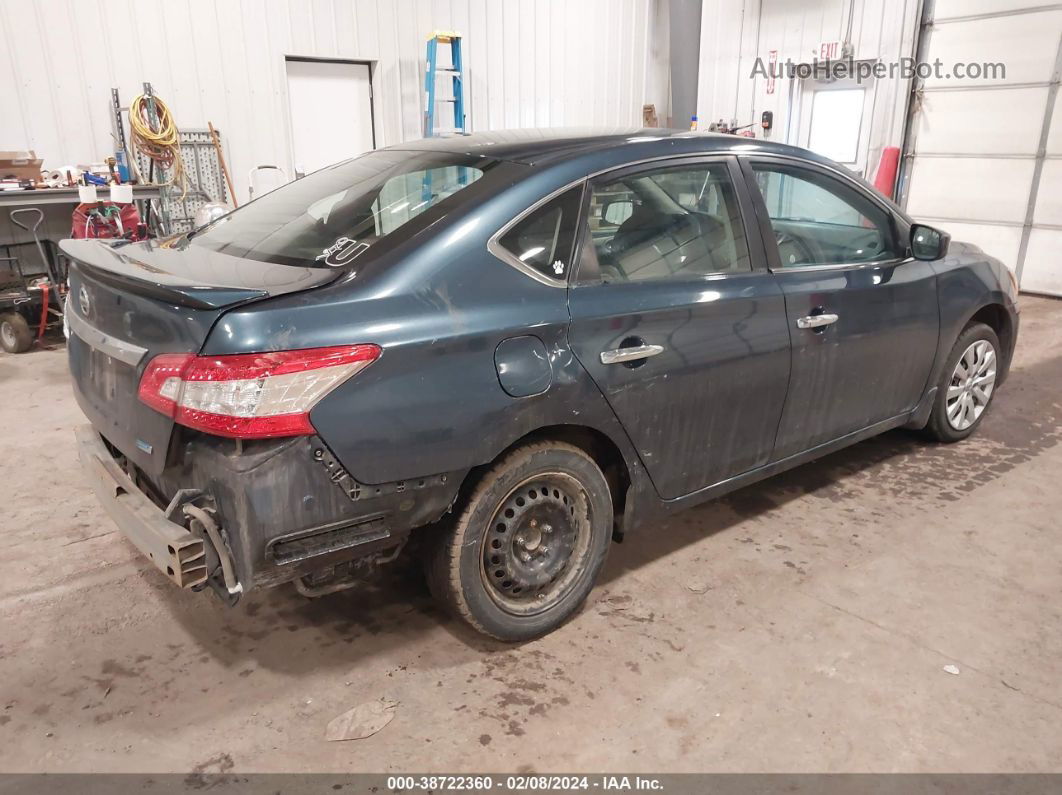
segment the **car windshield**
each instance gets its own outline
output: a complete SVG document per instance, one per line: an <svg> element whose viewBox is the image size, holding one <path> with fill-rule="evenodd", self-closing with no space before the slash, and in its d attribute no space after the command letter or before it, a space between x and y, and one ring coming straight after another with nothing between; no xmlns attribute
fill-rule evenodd
<svg viewBox="0 0 1062 795"><path fill-rule="evenodd" d="M188 236L192 243L223 253L256 260L303 266L346 267L387 236L401 229L406 237L425 225L422 218L429 210L446 211L462 199L459 195L497 162L486 158L452 153L379 150L321 170L267 194Z"/></svg>

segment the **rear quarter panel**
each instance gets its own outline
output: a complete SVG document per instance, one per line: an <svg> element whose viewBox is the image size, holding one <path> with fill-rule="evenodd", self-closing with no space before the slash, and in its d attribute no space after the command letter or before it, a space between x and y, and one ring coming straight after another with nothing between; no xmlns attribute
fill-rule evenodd
<svg viewBox="0 0 1062 795"><path fill-rule="evenodd" d="M579 425L603 432L621 449L630 467L638 466L626 436L600 392L572 354L566 339L569 319L565 289L540 284L487 252L486 239L517 213L551 190L564 175L523 180L518 188L459 217L446 219L365 273L346 281L304 293L276 298L227 313L216 326L203 352L215 354L373 342L383 347L381 358L323 399L311 412L311 422L350 474L363 483L376 484L463 471L488 462L519 438L548 425ZM495 351L505 339L527 335L538 337L547 352L552 376L549 388L541 394L515 398L503 389L495 364Z"/></svg>

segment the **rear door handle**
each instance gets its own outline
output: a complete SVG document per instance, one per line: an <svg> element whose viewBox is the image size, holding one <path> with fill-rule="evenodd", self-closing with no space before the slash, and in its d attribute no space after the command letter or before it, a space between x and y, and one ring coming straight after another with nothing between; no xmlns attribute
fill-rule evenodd
<svg viewBox="0 0 1062 795"><path fill-rule="evenodd" d="M638 346L624 347L600 352L600 362L605 365L625 363L645 359L663 353L664 347L659 345L643 344Z"/></svg>
<svg viewBox="0 0 1062 795"><path fill-rule="evenodd" d="M807 316L797 319L796 324L799 329L814 329L827 326L837 322L839 318L838 314L827 313L814 315Z"/></svg>

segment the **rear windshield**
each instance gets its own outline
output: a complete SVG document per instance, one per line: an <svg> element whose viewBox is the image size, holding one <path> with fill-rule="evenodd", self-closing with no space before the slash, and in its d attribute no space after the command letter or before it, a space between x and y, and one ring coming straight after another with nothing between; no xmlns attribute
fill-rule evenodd
<svg viewBox="0 0 1062 795"><path fill-rule="evenodd" d="M218 252L267 262L329 268L352 267L365 252L399 229L404 237L413 234L425 225L416 221L431 209L433 218L459 204L464 191L498 162L486 158L443 152L418 152L381 150L323 169L265 195L190 235L191 242Z"/></svg>

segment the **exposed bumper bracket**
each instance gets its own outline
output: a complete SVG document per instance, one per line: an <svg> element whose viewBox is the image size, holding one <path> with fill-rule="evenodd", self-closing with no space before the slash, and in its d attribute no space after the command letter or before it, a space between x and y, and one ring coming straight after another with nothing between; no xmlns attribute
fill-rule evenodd
<svg viewBox="0 0 1062 795"><path fill-rule="evenodd" d="M222 569L225 586L230 595L237 595L243 592L242 586L238 581L235 575L227 546L222 538L220 529L211 514L205 510L187 503L183 508L184 513L203 528L217 551Z"/></svg>
<svg viewBox="0 0 1062 795"><path fill-rule="evenodd" d="M120 530L155 566L180 587L191 588L205 583L208 575L204 539L191 533L185 527L168 520L163 512L142 493L114 459L93 427L88 425L77 428L76 435L80 461L101 504Z"/></svg>

